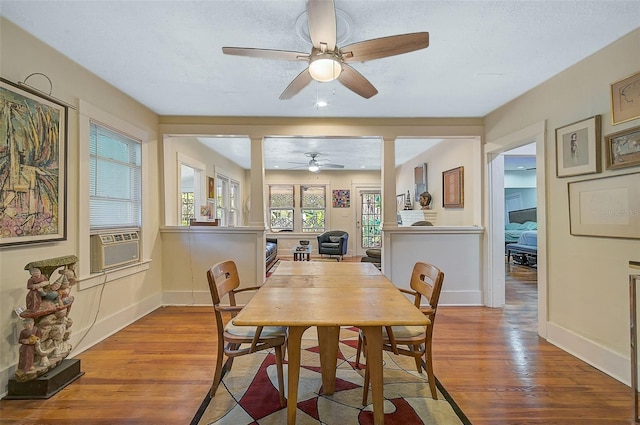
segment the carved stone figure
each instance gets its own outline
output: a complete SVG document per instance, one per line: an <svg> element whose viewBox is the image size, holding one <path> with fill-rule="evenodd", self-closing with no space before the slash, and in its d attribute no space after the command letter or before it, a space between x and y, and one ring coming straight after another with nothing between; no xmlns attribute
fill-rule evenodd
<svg viewBox="0 0 640 425"><path fill-rule="evenodd" d="M25 376L34 369L34 363L36 351L36 345L40 340L40 333L39 329L34 327L34 319L24 319L23 324L24 328L19 335L19 342L21 345L19 351L19 360L16 373L16 377L21 376Z"/></svg>
<svg viewBox="0 0 640 425"><path fill-rule="evenodd" d="M32 274L27 283L28 293L26 297L27 309L19 314L24 320L24 328L19 337L19 362L15 375L16 380L22 382L33 380L53 369L59 364L71 353L72 347L68 341L71 334L72 319L68 315L74 300L70 293L72 288L78 281L75 272L75 266L78 260L77 256L66 256L28 263L24 268ZM59 277L53 282L48 281L55 270L58 270Z"/></svg>

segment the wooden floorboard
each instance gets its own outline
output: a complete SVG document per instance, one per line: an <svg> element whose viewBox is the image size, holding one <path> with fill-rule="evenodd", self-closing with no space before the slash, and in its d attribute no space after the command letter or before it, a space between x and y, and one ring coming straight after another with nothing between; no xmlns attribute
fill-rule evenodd
<svg viewBox="0 0 640 425"><path fill-rule="evenodd" d="M525 266L507 265L507 303L504 308L466 307L440 307L436 322L434 340L434 366L436 375L474 425L520 424L605 425L634 423L631 391L628 387L541 339L537 335L536 270ZM45 400L0 400L0 424L67 424L76 425L129 424L134 425L189 424L211 384L216 351L215 331L211 307L162 307L78 356L85 374L52 398Z"/></svg>

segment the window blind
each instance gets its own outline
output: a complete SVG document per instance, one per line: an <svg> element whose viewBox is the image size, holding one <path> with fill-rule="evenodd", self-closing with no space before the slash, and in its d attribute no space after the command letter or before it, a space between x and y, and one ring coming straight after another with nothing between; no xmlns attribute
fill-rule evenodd
<svg viewBox="0 0 640 425"><path fill-rule="evenodd" d="M91 230L131 227L141 227L141 145L139 141L91 121L90 128L90 221Z"/></svg>

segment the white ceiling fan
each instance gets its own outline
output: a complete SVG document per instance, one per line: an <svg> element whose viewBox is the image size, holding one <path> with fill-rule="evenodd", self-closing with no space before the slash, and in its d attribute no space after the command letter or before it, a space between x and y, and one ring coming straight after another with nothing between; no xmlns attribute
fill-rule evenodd
<svg viewBox="0 0 640 425"><path fill-rule="evenodd" d="M354 43L341 48L336 45L336 14L333 0L307 0L306 5L308 20L309 33L313 46L310 53L281 50L237 47L222 47L223 54L253 57L276 60L307 61L308 65L289 85L280 96L281 100L289 99L298 93L313 80L324 82L332 81L336 79L347 88L367 99L378 93L377 89L363 76L347 63L362 62L410 52L428 47L429 43L429 32L422 32L403 34L373 39Z"/></svg>
<svg viewBox="0 0 640 425"><path fill-rule="evenodd" d="M304 155L311 158L308 162L290 162L293 164L305 164L299 167L293 167L296 168L307 168L311 172L315 173L319 173L322 168L332 168L341 169L345 166L340 164L335 164L315 159L321 154L317 152L309 152Z"/></svg>

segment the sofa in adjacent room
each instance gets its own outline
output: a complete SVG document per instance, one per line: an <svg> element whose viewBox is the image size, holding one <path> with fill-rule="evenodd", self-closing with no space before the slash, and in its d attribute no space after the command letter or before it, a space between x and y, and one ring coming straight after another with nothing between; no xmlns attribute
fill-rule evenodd
<svg viewBox="0 0 640 425"><path fill-rule="evenodd" d="M266 258L266 269L268 270L275 262L277 258L277 239L273 238L266 238L266 248L265 252Z"/></svg>

